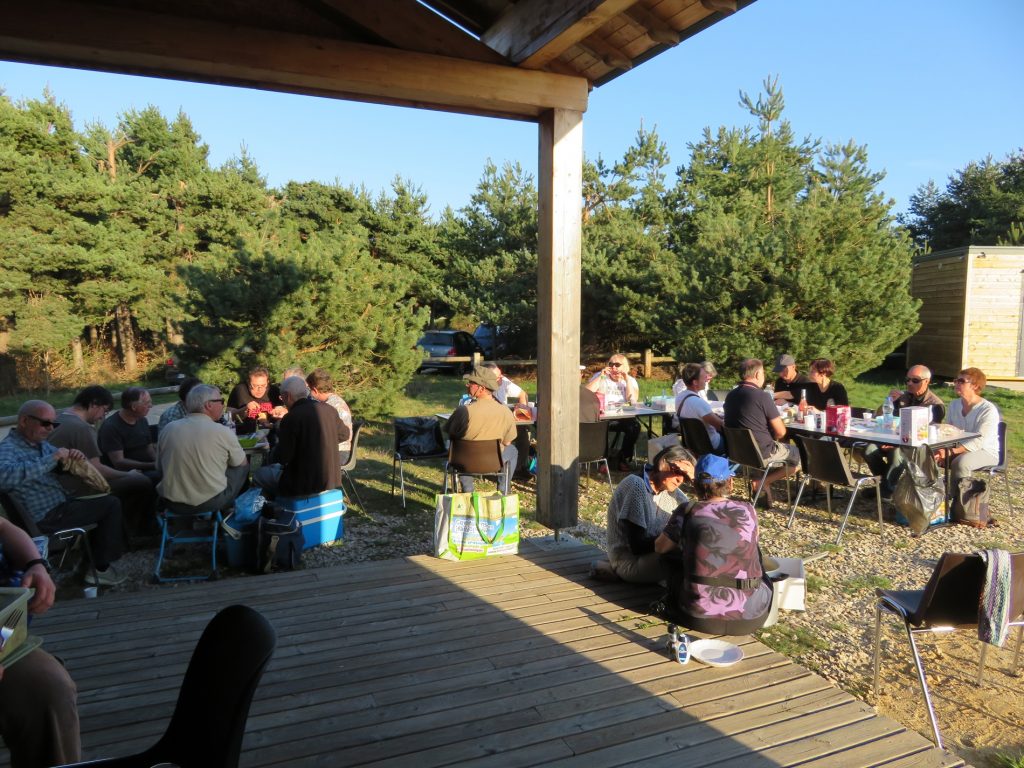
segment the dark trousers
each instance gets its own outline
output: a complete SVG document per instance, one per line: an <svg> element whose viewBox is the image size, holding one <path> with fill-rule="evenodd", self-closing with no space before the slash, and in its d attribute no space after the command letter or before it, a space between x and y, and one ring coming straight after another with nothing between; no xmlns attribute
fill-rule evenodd
<svg viewBox="0 0 1024 768"><path fill-rule="evenodd" d="M61 664L54 657L39 648L24 657L15 665L5 669L0 685L0 731L10 752L12 768L34 768L80 761L81 757L78 716L76 703L77 691L75 684Z"/></svg>
<svg viewBox="0 0 1024 768"><path fill-rule="evenodd" d="M114 561L121 557L124 548L121 505L119 499L111 494L98 497L82 499L70 499L52 510L37 523L41 533L49 534L58 530L95 524L97 528L89 535L96 568L103 571Z"/></svg>
<svg viewBox="0 0 1024 768"><path fill-rule="evenodd" d="M612 419L609 425L609 442L607 459L614 459L615 434L619 432L622 436L621 447L618 453L619 459L624 462L630 462L633 457L635 445L640 433L641 427L639 420L635 418Z"/></svg>

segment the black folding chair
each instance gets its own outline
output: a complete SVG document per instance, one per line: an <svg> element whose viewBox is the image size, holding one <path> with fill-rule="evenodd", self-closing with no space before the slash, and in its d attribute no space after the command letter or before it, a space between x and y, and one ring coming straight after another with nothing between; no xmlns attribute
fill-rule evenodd
<svg viewBox="0 0 1024 768"><path fill-rule="evenodd" d="M503 460L501 440L467 440L452 438L449 444L449 454L445 469L444 494L448 494L449 478L451 478L452 486L457 493L460 489L458 479L458 475L471 475L479 477L493 477L500 489L508 489L509 475L510 469Z"/></svg>
<svg viewBox="0 0 1024 768"><path fill-rule="evenodd" d="M53 567L52 558L59 553L60 558L54 569L57 573L63 568L68 554L77 548L81 550L86 567L91 571L94 585L98 583L95 565L87 533L97 529L95 524L58 530L46 535L40 531L36 522L26 510L9 494L0 492L0 505L4 509L9 520L27 533L32 538L48 538L48 560Z"/></svg>
<svg viewBox="0 0 1024 768"><path fill-rule="evenodd" d="M358 442L362 429L365 424L362 420L356 420L353 425L350 453L345 463L341 465L340 470L342 491L344 491L346 482L352 496L356 501L363 512L367 511L359 495L355 481L351 474L355 469L357 462L357 454Z"/></svg>
<svg viewBox="0 0 1024 768"><path fill-rule="evenodd" d="M703 420L698 418L683 418L679 420L680 426L680 433L683 437L685 446L698 457L715 452Z"/></svg>
<svg viewBox="0 0 1024 768"><path fill-rule="evenodd" d="M403 466L405 462L439 459L447 459L448 451L441 428L441 422L436 417L406 417L393 419L394 443L391 493L394 495L396 471L400 480L402 507L406 506L405 484Z"/></svg>
<svg viewBox="0 0 1024 768"><path fill-rule="evenodd" d="M974 472L979 473L985 472L989 474L991 481L996 474L1000 474L1004 477L1007 501L1011 515L1014 514L1012 494L1008 474L1008 454L1006 440L1007 423L1001 420L998 425L999 449L998 464L978 469Z"/></svg>
<svg viewBox="0 0 1024 768"><path fill-rule="evenodd" d="M608 421L589 423L579 423L579 463L581 468L586 467L588 484L590 480L590 465L603 463L610 490L613 489L609 465L605 455L608 427Z"/></svg>
<svg viewBox="0 0 1024 768"><path fill-rule="evenodd" d="M761 493L765 488L765 480L772 469L785 467L787 463L783 460L767 461L763 457L751 430L747 429L726 427L724 431L728 454L730 460L743 466L745 475L749 481L749 469L762 473L757 492L752 495L751 503L755 505ZM787 503L789 499L789 477L786 478Z"/></svg>

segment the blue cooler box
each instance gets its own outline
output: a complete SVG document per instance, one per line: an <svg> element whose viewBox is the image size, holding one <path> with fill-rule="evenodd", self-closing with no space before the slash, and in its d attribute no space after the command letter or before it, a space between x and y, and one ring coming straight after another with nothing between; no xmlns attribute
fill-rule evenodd
<svg viewBox="0 0 1024 768"><path fill-rule="evenodd" d="M294 512L300 522L304 541L304 549L308 549L322 544L342 539L344 535L343 517L346 511L343 492L339 490L333 490L307 497L278 497L275 501L283 509Z"/></svg>

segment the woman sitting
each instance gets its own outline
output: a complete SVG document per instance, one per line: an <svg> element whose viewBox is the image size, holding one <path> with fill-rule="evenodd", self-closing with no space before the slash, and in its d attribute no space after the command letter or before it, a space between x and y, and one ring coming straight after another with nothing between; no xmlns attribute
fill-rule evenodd
<svg viewBox="0 0 1024 768"><path fill-rule="evenodd" d="M961 370L953 383L958 398L950 403L947 413L947 422L965 431L981 433L980 437L970 439L952 448L937 449L933 454L940 467L950 461L951 480L949 490L955 494L959 480L970 477L974 470L998 464L1000 451L998 431L1000 416L997 406L980 396L987 383L987 377L980 369L972 367Z"/></svg>
<svg viewBox="0 0 1024 768"><path fill-rule="evenodd" d="M694 631L716 634L736 635L747 634L762 627L770 610L774 588L763 573L758 543L758 524L756 512L749 502L730 499L736 467L723 457L711 454L701 457L696 466L694 485L699 500L689 508L679 507L655 542L655 551L663 555L668 577L668 618Z"/></svg>
<svg viewBox="0 0 1024 768"><path fill-rule="evenodd" d="M849 400L847 392L843 384L832 379L835 372L835 367L833 361L823 358L812 360L809 368L808 375L812 383L807 389L806 394L807 403L819 411L824 411L829 404L836 405L849 405Z"/></svg>
<svg viewBox="0 0 1024 768"><path fill-rule="evenodd" d="M635 583L656 583L664 578L659 555L654 552L654 543L674 509L689 500L678 488L683 482L693 477L694 468L692 455L680 446L672 446L661 451L640 472L626 476L620 481L613 494L607 510L607 530L609 559L616 574L624 581Z"/></svg>

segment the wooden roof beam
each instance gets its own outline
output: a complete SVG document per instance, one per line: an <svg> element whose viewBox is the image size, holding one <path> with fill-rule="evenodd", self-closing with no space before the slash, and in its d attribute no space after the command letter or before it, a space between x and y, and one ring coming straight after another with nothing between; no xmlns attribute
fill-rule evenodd
<svg viewBox="0 0 1024 768"><path fill-rule="evenodd" d="M595 58L604 62L608 67L625 71L631 69L633 65L631 59L616 48L607 43L596 36L592 36L585 41L577 43L577 47L585 51Z"/></svg>
<svg viewBox="0 0 1024 768"><path fill-rule="evenodd" d="M736 13L737 8L737 4L736 0L701 0L701 5L708 10L728 14Z"/></svg>
<svg viewBox="0 0 1024 768"><path fill-rule="evenodd" d="M541 68L573 46L593 34L608 21L636 3L638 0L519 0L480 37L483 42L511 61L528 68Z"/></svg>
<svg viewBox="0 0 1024 768"><path fill-rule="evenodd" d="M337 40L195 20L62 0L16 5L6 10L0 30L0 58L27 62L258 88L362 101L533 120L552 107L585 112L589 85L586 79Z"/></svg>
<svg viewBox="0 0 1024 768"><path fill-rule="evenodd" d="M645 29L648 37L655 42L667 45L674 46L680 42L682 36L664 21L638 4L628 9L623 13L639 26Z"/></svg>

